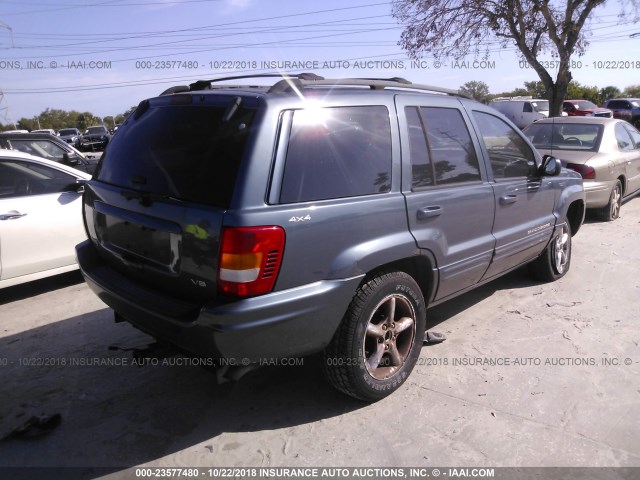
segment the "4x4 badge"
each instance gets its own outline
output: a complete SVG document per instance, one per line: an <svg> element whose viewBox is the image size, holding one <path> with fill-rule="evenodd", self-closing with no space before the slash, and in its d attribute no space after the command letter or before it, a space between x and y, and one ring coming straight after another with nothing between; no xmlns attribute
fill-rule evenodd
<svg viewBox="0 0 640 480"><path fill-rule="evenodd" d="M289 222L293 222L295 223L299 222L303 222L311 220L311 216L307 214L305 217L294 216L289 219Z"/></svg>

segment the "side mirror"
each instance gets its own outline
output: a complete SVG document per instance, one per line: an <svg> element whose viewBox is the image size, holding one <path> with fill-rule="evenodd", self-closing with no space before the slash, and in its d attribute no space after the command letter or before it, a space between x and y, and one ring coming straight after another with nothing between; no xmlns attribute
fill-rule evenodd
<svg viewBox="0 0 640 480"><path fill-rule="evenodd" d="M79 162L77 158L73 158L73 159L70 158L68 153L66 151L62 156L62 163L70 165L75 165Z"/></svg>
<svg viewBox="0 0 640 480"><path fill-rule="evenodd" d="M68 192L83 193L87 182L87 180L83 179L77 179L75 182L70 184L63 188L62 192Z"/></svg>
<svg viewBox="0 0 640 480"><path fill-rule="evenodd" d="M544 155L542 164L539 170L541 176L555 176L559 175L562 167L560 160L550 155Z"/></svg>

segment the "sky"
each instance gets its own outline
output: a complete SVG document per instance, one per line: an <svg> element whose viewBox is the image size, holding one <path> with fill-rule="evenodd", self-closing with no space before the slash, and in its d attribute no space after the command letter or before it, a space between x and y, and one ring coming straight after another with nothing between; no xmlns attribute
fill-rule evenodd
<svg viewBox="0 0 640 480"><path fill-rule="evenodd" d="M32 118L46 109L88 111L101 117L114 116L174 85L182 85L201 79L264 73L311 71L328 78L349 77L402 77L414 82L456 89L471 80L486 82L493 94L512 90L538 78L534 71L525 67L516 54L516 47L504 48L492 44L490 57L483 61L469 57L460 62L447 61L437 62L429 55L414 64L398 44L403 28L391 15L392 2L379 0L325 0L321 2L303 2L291 0L0 0L0 124L10 124L24 117ZM640 23L633 23L633 16L618 16L625 3L610 0L596 10L591 22L590 46L583 57L574 57L573 77L582 84L600 87L614 85L621 89L640 83L640 33Z"/></svg>

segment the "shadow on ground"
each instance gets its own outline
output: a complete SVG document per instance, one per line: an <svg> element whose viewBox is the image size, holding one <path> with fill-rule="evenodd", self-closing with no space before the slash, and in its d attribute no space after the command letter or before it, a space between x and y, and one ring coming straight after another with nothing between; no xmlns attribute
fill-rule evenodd
<svg viewBox="0 0 640 480"><path fill-rule="evenodd" d="M0 339L0 379L3 389L3 408L0 414L0 439L33 416L61 415L62 421L53 431L34 439L6 438L0 442L0 467L76 467L63 473L64 478L94 478L99 474L96 468L105 467L99 475L143 464L203 443L203 453L216 454L215 447L207 444L226 432L255 432L296 426L342 415L366 407L364 403L351 399L332 389L322 380L319 357L311 357L294 366L264 367L249 373L241 381L218 385L214 374L200 367L159 360L157 364L134 365L130 351L108 349L113 345L123 349L144 347L152 340L127 324L114 324L111 310L105 308ZM434 328L500 289L524 288L534 284L522 269L428 311L429 329ZM78 282L74 274L30 288L30 296L42 289L53 289ZM16 288L0 299L1 303L25 297L27 290Z"/></svg>

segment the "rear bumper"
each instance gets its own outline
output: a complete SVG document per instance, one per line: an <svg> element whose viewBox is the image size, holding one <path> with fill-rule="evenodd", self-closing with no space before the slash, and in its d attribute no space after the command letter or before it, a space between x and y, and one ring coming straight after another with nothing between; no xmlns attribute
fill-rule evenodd
<svg viewBox="0 0 640 480"><path fill-rule="evenodd" d="M608 204L614 184L616 180L611 180L607 181L583 181L586 203L586 208L601 208Z"/></svg>
<svg viewBox="0 0 640 480"><path fill-rule="evenodd" d="M128 322L157 339L167 342L192 355L203 357L232 359L240 363L268 362L274 359L306 355L320 351L330 342L362 278L358 277L338 280L328 280L252 298L232 301L223 304L201 305L185 302L136 284L104 263L91 243L87 240L76 247L78 265L88 285L102 300Z"/></svg>

